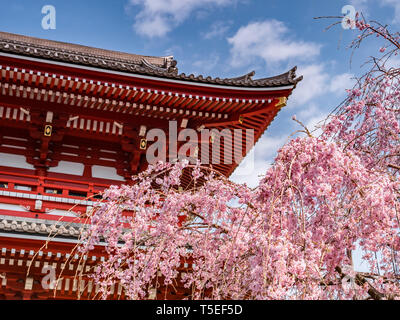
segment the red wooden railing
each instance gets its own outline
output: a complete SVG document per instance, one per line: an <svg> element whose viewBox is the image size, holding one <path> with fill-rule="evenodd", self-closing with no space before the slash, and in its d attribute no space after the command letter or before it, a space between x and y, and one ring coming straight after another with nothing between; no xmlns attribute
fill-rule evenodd
<svg viewBox="0 0 400 320"><path fill-rule="evenodd" d="M5 171L0 171L0 189L11 191L45 195L49 195L57 197L80 199L85 198L90 198L97 195L97 194L110 186L109 184L105 184L67 179L40 176L24 174Z"/></svg>

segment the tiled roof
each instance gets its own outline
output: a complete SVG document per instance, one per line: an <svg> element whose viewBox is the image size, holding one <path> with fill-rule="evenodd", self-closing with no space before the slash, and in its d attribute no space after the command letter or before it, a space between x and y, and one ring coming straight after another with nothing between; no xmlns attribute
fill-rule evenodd
<svg viewBox="0 0 400 320"><path fill-rule="evenodd" d="M205 77L201 75L197 76L192 74L188 75L184 73L179 74L176 67L177 63L172 56L166 57L160 57L146 56L120 52L55 41L8 33L0 32L0 52L10 53L49 60L88 66L111 70L121 71L135 74L139 74L184 81L218 85L222 85L242 87L275 87L291 85L296 85L303 77L296 77L296 67L287 72L280 75L267 78L257 79L253 79L255 72L251 72L243 76L234 78L219 78Z"/></svg>
<svg viewBox="0 0 400 320"><path fill-rule="evenodd" d="M54 237L59 238L67 238L77 240L82 236L87 227L85 224L68 222L60 220L49 220L45 219L21 217L6 215L0 215L0 233L19 234L23 234L26 236L32 235L33 236L42 236L52 238ZM129 232L129 229L124 229L122 236Z"/></svg>
<svg viewBox="0 0 400 320"><path fill-rule="evenodd" d="M52 236L56 235L60 237L79 238L81 232L82 225L75 223L69 223L60 221L46 220L41 219L25 218L13 216L8 216L0 215L0 232L16 233L38 235L47 236L52 235Z"/></svg>

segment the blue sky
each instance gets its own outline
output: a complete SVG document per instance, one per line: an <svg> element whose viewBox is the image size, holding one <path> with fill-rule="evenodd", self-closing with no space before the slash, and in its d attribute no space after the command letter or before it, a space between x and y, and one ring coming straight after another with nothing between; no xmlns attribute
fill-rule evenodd
<svg viewBox="0 0 400 320"><path fill-rule="evenodd" d="M355 35L355 31L342 29L340 25L328 31L323 30L331 21L312 19L318 16L339 16L344 5L350 4L373 19L392 24L395 30L400 25L400 0L335 0L329 1L307 0L119 0L108 1L88 0L83 1L39 0L0 0L0 30L32 36L134 53L159 56L172 55L177 59L180 72L200 74L223 77L235 77L255 69L257 77L265 77L284 72L297 65L299 74L305 77L289 100L288 106L283 109L253 150L255 162L254 170L234 173L232 179L238 182L246 182L252 186L256 185L260 175L264 173L274 158L277 150L298 127L291 119L294 114L304 123L311 127L326 116L345 96L345 89L353 86L352 76L361 74L360 66L367 56L376 53L377 43L368 43L357 52L350 66L350 51L346 47ZM56 30L44 30L40 24L43 16L41 12L43 5L53 5L56 9Z"/></svg>

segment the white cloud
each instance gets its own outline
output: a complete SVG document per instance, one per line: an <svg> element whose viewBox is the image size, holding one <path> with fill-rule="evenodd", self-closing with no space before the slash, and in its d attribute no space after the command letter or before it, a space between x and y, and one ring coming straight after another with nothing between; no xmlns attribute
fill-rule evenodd
<svg viewBox="0 0 400 320"><path fill-rule="evenodd" d="M227 33L230 28L232 24L232 21L215 21L211 26L209 30L209 31L202 33L202 37L205 39L219 38L223 36Z"/></svg>
<svg viewBox="0 0 400 320"><path fill-rule="evenodd" d="M314 99L329 93L340 95L346 95L345 89L351 89L354 84L354 80L352 80L353 75L346 73L336 75L332 77L325 69L325 64L310 64L312 65L300 66L298 68L298 74L304 77L302 81L297 86L297 87L289 101L289 107L296 107L308 103Z"/></svg>
<svg viewBox="0 0 400 320"><path fill-rule="evenodd" d="M368 16L369 14L370 9L369 11L368 5L374 2L379 4L381 6L388 6L393 8L394 10L394 17L392 21L392 23L400 23L400 0L377 0L373 1L369 0L351 0L349 3L355 7L356 11L361 12L366 15Z"/></svg>
<svg viewBox="0 0 400 320"><path fill-rule="evenodd" d="M316 137L320 136L322 133L322 126L327 118L328 114L323 112L322 113L320 109L316 116L310 116L312 117L308 118L305 124L306 128L310 131L313 136Z"/></svg>
<svg viewBox="0 0 400 320"><path fill-rule="evenodd" d="M234 172L230 178L230 180L240 184L246 183L248 186L253 188L258 186L260 180L271 165L277 154L277 150L285 144L288 140L288 136L286 135L272 137L266 132L259 140L254 147Z"/></svg>
<svg viewBox="0 0 400 320"><path fill-rule="evenodd" d="M316 97L322 95L326 92L327 83L329 80L329 75L325 72L323 64L311 64L313 65L301 66L298 67L298 74L303 76L303 80L298 84L291 97L289 102L289 106L298 106L307 103Z"/></svg>
<svg viewBox="0 0 400 320"><path fill-rule="evenodd" d="M318 136L321 132L320 127L323 122L327 117L329 113L326 113L326 108L322 108L316 104L314 103L309 103L306 108L302 109L298 114L297 119L303 123L306 127L314 136Z"/></svg>
<svg viewBox="0 0 400 320"><path fill-rule="evenodd" d="M236 1L234 0L129 0L129 6L138 6L141 8L139 12L136 16L136 20L134 26L135 31L139 34L150 37L160 37L164 36L173 29L185 21L193 11L206 7L225 6Z"/></svg>
<svg viewBox="0 0 400 320"><path fill-rule="evenodd" d="M335 76L332 78L329 87L329 91L335 93L339 94L343 94L344 93L346 89L352 89L355 83L354 75L348 73L344 73Z"/></svg>
<svg viewBox="0 0 400 320"><path fill-rule="evenodd" d="M321 45L311 42L287 38L290 35L289 30L283 22L275 20L268 20L260 22L253 22L239 29L235 35L228 39L228 43L232 45L231 51L232 59L231 64L234 66L241 66L245 63L249 63L256 58L262 58L267 64L278 63L292 59L303 60L308 60L317 56L320 54Z"/></svg>
<svg viewBox="0 0 400 320"><path fill-rule="evenodd" d="M367 13L367 4L369 0L351 0L350 3L350 4L354 6L355 10L358 12Z"/></svg>
<svg viewBox="0 0 400 320"><path fill-rule="evenodd" d="M385 67L388 71L389 70L392 68L396 68L396 69L400 67L400 57L398 56L391 56L385 63Z"/></svg>
<svg viewBox="0 0 400 320"><path fill-rule="evenodd" d="M196 74L207 74L213 71L218 64L220 60L220 58L218 54L214 53L209 56L195 61L190 65L195 69L192 72Z"/></svg>
<svg viewBox="0 0 400 320"><path fill-rule="evenodd" d="M381 5L386 6L392 6L394 9L394 16L393 23L400 23L400 1L398 0L380 0Z"/></svg>
<svg viewBox="0 0 400 320"><path fill-rule="evenodd" d="M268 20L261 22L253 22L240 28L233 37L227 39L231 46L231 64L238 67L262 59L270 69L280 69L288 64L293 65L300 63L297 72L298 75L303 75L303 79L298 85L289 101L289 107L297 107L308 103L314 99L328 93L340 95L345 95L345 89L353 87L352 75L347 73L336 75L332 78L331 73L326 70L326 63L320 63L316 61L320 54L321 45L317 43L303 41L300 39L293 39L292 34L283 22L275 20Z"/></svg>

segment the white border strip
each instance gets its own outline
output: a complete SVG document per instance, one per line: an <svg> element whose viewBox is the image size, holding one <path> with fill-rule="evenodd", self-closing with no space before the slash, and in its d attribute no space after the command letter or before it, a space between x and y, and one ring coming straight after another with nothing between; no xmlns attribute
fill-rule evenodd
<svg viewBox="0 0 400 320"><path fill-rule="evenodd" d="M100 202L95 201L83 200L69 198L61 197L56 197L49 195L51 194L45 195L41 195L29 193L30 194L26 193L4 190L0 190L0 196L10 197L17 198L22 198L34 200L39 200L51 202L58 202L70 204L74 205L93 206Z"/></svg>
<svg viewBox="0 0 400 320"><path fill-rule="evenodd" d="M12 232L8 233L0 232L0 237L15 238L23 239L36 240L45 240L45 241L49 240L49 237L41 236L30 235L11 233ZM64 239L56 238L56 237L51 239L51 242L59 242L74 243L78 243L78 240L70 239ZM99 245L102 246L102 244Z"/></svg>
<svg viewBox="0 0 400 320"><path fill-rule="evenodd" d="M0 52L0 56L12 57L13 58L22 59L44 63L69 67L88 70L93 71L118 75L127 76L133 78L138 78L150 80L160 81L170 83L177 83L186 85L190 85L202 87L206 87L226 89L230 90L243 91L275 91L293 89L294 85L270 88L239 87L220 85L200 83L196 82L186 81L164 78L160 78L151 76L147 76L138 74L133 74L111 70L104 69L84 66L76 64L72 64L43 59L11 54Z"/></svg>

